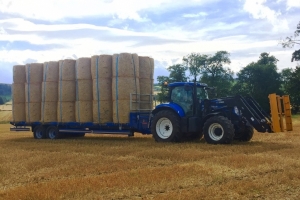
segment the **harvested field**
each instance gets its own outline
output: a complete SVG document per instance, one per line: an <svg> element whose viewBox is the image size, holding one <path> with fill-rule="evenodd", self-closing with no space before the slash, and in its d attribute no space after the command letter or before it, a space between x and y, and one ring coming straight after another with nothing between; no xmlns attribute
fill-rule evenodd
<svg viewBox="0 0 300 200"><path fill-rule="evenodd" d="M156 143L151 137L138 134L132 138L125 136L114 136L88 135L83 138L69 138L58 140L34 140L31 132L19 133L9 132L9 124L0 124L0 199L138 199L300 199L300 186L300 117L294 119L294 131L270 134L255 133L253 140L248 143L242 143L236 142L231 145L209 145L202 140L198 142L187 142L178 144L168 143Z"/></svg>

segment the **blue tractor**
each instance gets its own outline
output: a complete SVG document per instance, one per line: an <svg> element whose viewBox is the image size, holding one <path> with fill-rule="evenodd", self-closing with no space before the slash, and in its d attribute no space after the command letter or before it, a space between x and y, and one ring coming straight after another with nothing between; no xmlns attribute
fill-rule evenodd
<svg viewBox="0 0 300 200"><path fill-rule="evenodd" d="M213 99L208 99L208 90L212 89L205 84L193 82L176 82L168 84L168 97L169 103L164 103L159 105L152 111L151 132L156 141L161 142L179 142L186 139L195 139L204 137L207 143L214 144L226 144L230 143L234 140L245 141L250 141L253 135L253 127L259 132L271 132L271 121L270 117L251 96L246 97L238 96Z"/></svg>

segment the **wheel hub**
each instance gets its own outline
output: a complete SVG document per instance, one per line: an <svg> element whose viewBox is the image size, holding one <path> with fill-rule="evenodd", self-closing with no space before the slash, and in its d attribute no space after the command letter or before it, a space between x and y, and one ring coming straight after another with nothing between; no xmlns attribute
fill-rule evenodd
<svg viewBox="0 0 300 200"><path fill-rule="evenodd" d="M163 139L166 139L170 137L173 131L173 126L171 121L167 118L163 117L164 118L161 118L157 121L156 126L156 131L159 137Z"/></svg>
<svg viewBox="0 0 300 200"><path fill-rule="evenodd" d="M224 133L223 127L219 124L218 123L214 123L209 126L208 133L211 139L215 141L219 141L223 137Z"/></svg>

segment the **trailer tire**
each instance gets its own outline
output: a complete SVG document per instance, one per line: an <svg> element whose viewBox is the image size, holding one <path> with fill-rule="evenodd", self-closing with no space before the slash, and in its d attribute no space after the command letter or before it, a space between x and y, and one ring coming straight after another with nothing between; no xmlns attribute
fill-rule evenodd
<svg viewBox="0 0 300 200"><path fill-rule="evenodd" d="M246 142L250 141L252 139L254 132L254 130L252 126L250 126L246 125L244 131L241 133L235 134L235 135L234 139L239 141Z"/></svg>
<svg viewBox="0 0 300 200"><path fill-rule="evenodd" d="M46 137L46 130L44 126L38 125L40 126L36 126L33 131L33 135L35 139L45 139Z"/></svg>
<svg viewBox="0 0 300 200"><path fill-rule="evenodd" d="M179 116L175 113L171 111L167 110L162 110L157 113L153 118L151 125L151 131L155 140L158 142L180 142L182 138L182 133L180 127L180 120Z"/></svg>
<svg viewBox="0 0 300 200"><path fill-rule="evenodd" d="M234 127L230 120L227 118L223 116L213 116L206 121L204 125L204 137L207 143L212 144L228 144L232 142L234 135Z"/></svg>
<svg viewBox="0 0 300 200"><path fill-rule="evenodd" d="M56 126L50 126L46 129L46 133L48 137L48 138L53 139L58 139L62 137L62 134L61 134Z"/></svg>

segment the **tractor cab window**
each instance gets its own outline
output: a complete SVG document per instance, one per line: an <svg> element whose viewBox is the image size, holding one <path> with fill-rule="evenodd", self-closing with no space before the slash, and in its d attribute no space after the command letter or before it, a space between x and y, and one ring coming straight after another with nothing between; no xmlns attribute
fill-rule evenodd
<svg viewBox="0 0 300 200"><path fill-rule="evenodd" d="M201 100L208 99L208 95L207 92L204 87L197 87L197 94L196 95L198 100Z"/></svg>
<svg viewBox="0 0 300 200"><path fill-rule="evenodd" d="M182 107L186 114L187 115L193 114L192 113L192 108L193 110L192 104L193 106L193 91L192 87L188 88L184 86L179 86L174 88L173 88L171 92L171 102L173 102L177 104Z"/></svg>

